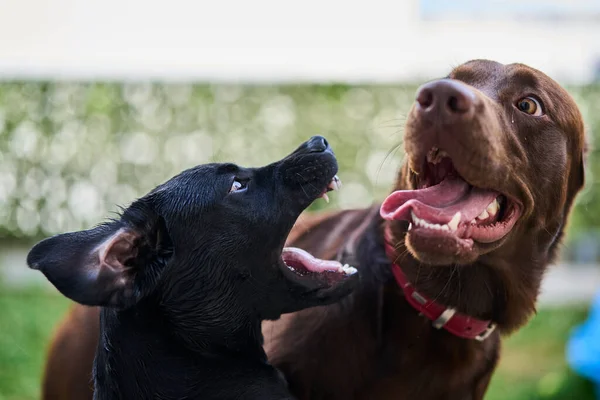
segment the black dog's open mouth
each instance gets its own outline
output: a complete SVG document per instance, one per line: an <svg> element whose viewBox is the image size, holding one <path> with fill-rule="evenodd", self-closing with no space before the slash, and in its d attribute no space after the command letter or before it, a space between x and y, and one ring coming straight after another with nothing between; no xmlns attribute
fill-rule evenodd
<svg viewBox="0 0 600 400"><path fill-rule="evenodd" d="M281 256L284 265L289 271L293 272L295 277L310 279L314 279L329 285L339 282L346 277L354 274L357 272L356 268L346 265L342 265L339 261L318 259L306 251L298 248L290 247L284 247ZM328 192L341 189L341 181L336 174L324 190L317 198L322 198L327 202L329 202Z"/></svg>
<svg viewBox="0 0 600 400"><path fill-rule="evenodd" d="M463 247L471 248L474 241L482 243L491 243L499 240L509 233L520 215L521 207L507 196L495 190L479 188L471 185L458 173L448 155L434 147L428 154L422 171L416 179L418 189L397 191L388 196L381 207L381 213L384 218L390 220L404 220L410 222L409 228L429 237L452 238L460 241Z"/></svg>

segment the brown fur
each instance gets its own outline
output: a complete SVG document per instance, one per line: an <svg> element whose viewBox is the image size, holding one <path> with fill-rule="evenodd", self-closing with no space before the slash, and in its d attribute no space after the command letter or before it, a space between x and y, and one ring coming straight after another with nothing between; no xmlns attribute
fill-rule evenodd
<svg viewBox="0 0 600 400"><path fill-rule="evenodd" d="M86 307L75 303L71 308L56 332L50 346L43 379L42 394L42 399L91 399L93 393L92 366L99 336L99 307Z"/></svg>
<svg viewBox="0 0 600 400"><path fill-rule="evenodd" d="M554 260L575 196L583 185L584 125L576 105L564 89L540 72L520 64L504 65L487 61L473 61L455 68L449 77L466 83L476 94L476 112L472 119L446 122L441 128L422 118L414 106L408 117L405 138L407 161L401 168L395 189L414 189L420 160L432 143L443 142L462 176L472 184L497 189L520 200L523 205L523 214L510 233L496 243L476 246L469 262L464 257L442 266L440 255L423 253L407 231L407 223L391 222L399 257L397 261L420 292L463 313L497 322L499 330L483 342L458 338L443 330L436 330L407 303L390 273L390 263L383 250L383 222L376 211L378 207L307 217L299 221L288 241L322 258L337 258L356 265L361 271L362 285L352 296L335 305L304 310L264 324L265 348L271 362L285 373L292 391L301 399L371 399L474 400L483 398L499 357L500 333L508 333L522 326L535 311L535 304L545 269ZM90 398L77 395L73 383L87 381L92 364L91 345L86 351L70 344L78 336L94 336L97 329L96 310L79 308L70 312L51 349L46 374L46 394L54 387L62 391L51 399ZM541 97L547 115L538 119L521 114L514 106L516 100L529 95ZM78 319L78 312L88 313L90 318ZM67 367L59 359L74 361Z"/></svg>

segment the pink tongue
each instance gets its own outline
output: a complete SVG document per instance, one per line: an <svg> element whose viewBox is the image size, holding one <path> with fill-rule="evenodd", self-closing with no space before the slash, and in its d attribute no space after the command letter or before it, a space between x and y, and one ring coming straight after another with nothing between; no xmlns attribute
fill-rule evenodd
<svg viewBox="0 0 600 400"><path fill-rule="evenodd" d="M423 219L431 223L444 224L449 223L457 212L461 213L460 222L469 222L482 213L487 207L500 193L493 191L472 187L462 179L454 177L445 179L439 184L421 190L403 190L395 191L386 198L381 206L380 213L385 220L411 220L410 212L413 211L418 218Z"/></svg>
<svg viewBox="0 0 600 400"><path fill-rule="evenodd" d="M282 252L282 257L285 262L295 262L301 264L307 271L320 273L322 272L329 271L340 272L342 268L342 264L340 262L333 260L324 260L316 258L304 250L292 247L285 247Z"/></svg>

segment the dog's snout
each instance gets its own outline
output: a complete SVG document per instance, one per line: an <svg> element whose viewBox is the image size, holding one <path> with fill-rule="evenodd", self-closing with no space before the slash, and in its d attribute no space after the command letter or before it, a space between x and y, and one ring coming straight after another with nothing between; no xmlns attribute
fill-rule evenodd
<svg viewBox="0 0 600 400"><path fill-rule="evenodd" d="M331 148L330 147L327 140L322 136L317 135L310 138L307 143L307 148L309 152L324 152Z"/></svg>
<svg viewBox="0 0 600 400"><path fill-rule="evenodd" d="M474 107L476 99L475 93L466 85L457 81L446 79L427 83L418 89L416 100L420 111L424 113L436 114L438 116L448 118L460 117L471 112Z"/></svg>

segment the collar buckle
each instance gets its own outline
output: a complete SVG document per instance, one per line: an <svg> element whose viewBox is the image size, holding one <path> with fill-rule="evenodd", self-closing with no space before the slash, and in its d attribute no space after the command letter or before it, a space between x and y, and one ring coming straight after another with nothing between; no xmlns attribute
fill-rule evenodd
<svg viewBox="0 0 600 400"><path fill-rule="evenodd" d="M435 329L440 329L453 317L456 312L456 309L452 308L447 308L447 309L443 311L441 315L435 320L432 323Z"/></svg>
<svg viewBox="0 0 600 400"><path fill-rule="evenodd" d="M496 324L494 323L490 323L486 329L485 331L475 337L475 340L481 342L488 338L494 331L496 327Z"/></svg>

